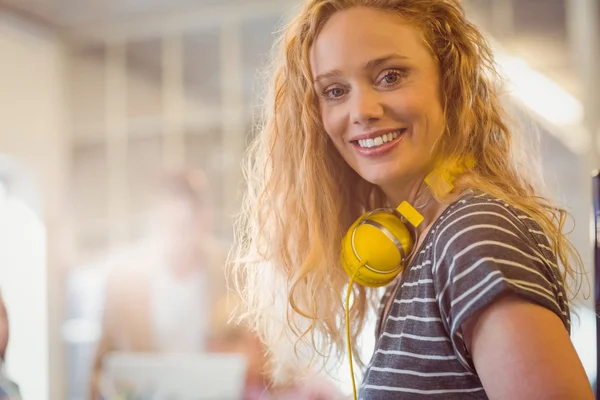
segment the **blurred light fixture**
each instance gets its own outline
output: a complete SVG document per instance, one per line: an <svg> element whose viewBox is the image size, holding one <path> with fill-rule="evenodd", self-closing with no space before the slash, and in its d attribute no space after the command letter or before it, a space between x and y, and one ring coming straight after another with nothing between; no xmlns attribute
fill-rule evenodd
<svg viewBox="0 0 600 400"><path fill-rule="evenodd" d="M584 127L584 109L582 103L556 83L544 75L530 67L526 61L518 57L512 56L501 50L496 49L495 55L499 71L506 81L506 89L510 95L514 97L544 121L546 125L550 125L549 130L553 133L560 132L559 138L573 153L582 154L588 150L590 143L590 138Z"/></svg>

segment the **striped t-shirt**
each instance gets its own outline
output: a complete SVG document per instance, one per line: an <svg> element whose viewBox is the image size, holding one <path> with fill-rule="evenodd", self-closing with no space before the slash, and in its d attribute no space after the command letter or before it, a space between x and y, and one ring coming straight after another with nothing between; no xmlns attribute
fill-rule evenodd
<svg viewBox="0 0 600 400"><path fill-rule="evenodd" d="M570 318L566 294L555 256L549 246L547 238L538 224L522 212L498 199L485 194L468 194L449 206L433 224L421 247L400 279L399 285L391 285L381 302L380 311L391 295L394 300L384 321L379 321L380 329L374 354L365 372L359 395L364 400L417 399L440 400L488 399L463 340L462 325L467 318L495 300L502 293L513 293L549 309L560 317L566 328L570 331Z"/></svg>

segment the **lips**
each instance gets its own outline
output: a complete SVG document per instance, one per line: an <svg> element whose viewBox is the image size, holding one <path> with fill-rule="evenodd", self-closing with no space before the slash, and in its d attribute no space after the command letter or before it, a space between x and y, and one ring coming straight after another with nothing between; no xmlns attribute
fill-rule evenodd
<svg viewBox="0 0 600 400"><path fill-rule="evenodd" d="M364 139L355 140L361 148L372 148L380 146L388 142L392 141L402 134L406 129L402 128L395 131L381 134L381 135L370 138Z"/></svg>
<svg viewBox="0 0 600 400"><path fill-rule="evenodd" d="M352 141L351 142L355 150L359 155L370 158L383 156L392 150L397 145L401 142L407 129L405 127L394 131L383 132L377 132L373 134L364 136Z"/></svg>

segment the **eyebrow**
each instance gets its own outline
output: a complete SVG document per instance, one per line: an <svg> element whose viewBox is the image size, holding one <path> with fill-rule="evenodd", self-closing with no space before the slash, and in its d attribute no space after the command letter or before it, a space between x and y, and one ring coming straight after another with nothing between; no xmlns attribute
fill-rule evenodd
<svg viewBox="0 0 600 400"><path fill-rule="evenodd" d="M331 77L335 76L339 76L342 74L340 70L333 70L322 74L320 74L314 79L314 83L318 83L321 80Z"/></svg>
<svg viewBox="0 0 600 400"><path fill-rule="evenodd" d="M376 67L388 61L399 59L405 60L409 58L406 56L395 53L391 53L389 54L370 61L366 64L366 69L371 69Z"/></svg>
<svg viewBox="0 0 600 400"><path fill-rule="evenodd" d="M389 54L370 61L365 64L365 69L372 69L382 64L391 60L400 59L406 60L409 57L395 53L391 53ZM314 79L314 83L316 83L323 79L335 76L339 76L343 73L339 70L334 70L321 74L320 74Z"/></svg>

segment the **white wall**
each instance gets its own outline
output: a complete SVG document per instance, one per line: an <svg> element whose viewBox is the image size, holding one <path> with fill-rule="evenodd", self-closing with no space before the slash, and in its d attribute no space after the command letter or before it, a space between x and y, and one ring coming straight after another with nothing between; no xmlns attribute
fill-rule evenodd
<svg viewBox="0 0 600 400"><path fill-rule="evenodd" d="M61 227L60 212L66 177L68 141L65 122L64 73L64 53L59 40L50 33L10 15L0 13L0 106L0 153L14 157L28 169L41 196L39 214L45 230L40 237L48 238L45 254L33 257L24 253L18 262L27 265L28 286L21 290L11 289L11 298L6 300L9 313L16 314L13 321L8 370L20 384L25 399L62 399L61 376L63 371L58 324L63 304L59 296L61 277L60 269ZM23 275L24 271L20 270L16 275Z"/></svg>

